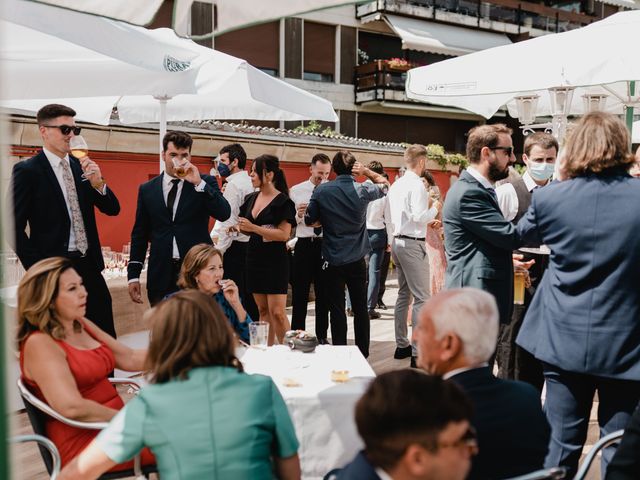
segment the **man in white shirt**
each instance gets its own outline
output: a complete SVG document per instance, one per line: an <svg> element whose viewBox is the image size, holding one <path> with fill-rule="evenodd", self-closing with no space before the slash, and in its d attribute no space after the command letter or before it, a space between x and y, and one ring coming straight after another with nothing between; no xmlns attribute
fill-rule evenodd
<svg viewBox="0 0 640 480"><path fill-rule="evenodd" d="M430 198L421 178L427 162L427 152L425 146L416 144L407 148L404 155L406 170L405 174L393 183L387 196L387 208L390 221L389 236L392 240L391 247L393 261L397 268L399 290L394 312L396 347L394 358L399 359L412 357L411 365L415 367L416 345L411 345L407 336L407 318L409 306L413 298L412 324L414 328L421 307L429 297L429 261L425 246L427 224L437 216L440 206L437 200L430 206Z"/></svg>
<svg viewBox="0 0 640 480"><path fill-rule="evenodd" d="M328 307L324 290L322 264L322 228L307 226L304 221L304 215L312 194L316 187L327 180L331 171L331 159L325 154L320 153L313 156L309 170L311 175L308 180L293 186L290 190L289 195L296 208L296 240L293 261L292 296L292 329L299 329L304 330L306 326L306 318L310 286L313 281L315 297L315 315L316 335L320 343L327 343L328 319Z"/></svg>
<svg viewBox="0 0 640 480"><path fill-rule="evenodd" d="M535 190L548 184L554 171L558 149L558 142L551 134L538 132L525 137L523 160L527 168L522 176L503 184L496 188L498 203L505 218L515 225L527 211ZM531 384L541 392L544 381L542 366L530 353L516 345L515 341L536 288L540 281L548 263L548 254L515 251L522 256L526 262L535 261L529 270L531 286L525 290L524 305L514 305L509 323L501 326L496 357L499 369L498 376L502 378L521 380Z"/></svg>
<svg viewBox="0 0 640 480"><path fill-rule="evenodd" d="M258 310L252 294L248 292L245 276L245 269L246 255L249 236L238 231L234 228L238 222L239 210L246 196L254 191L249 175L245 169L247 157L246 152L240 144L234 143L223 147L219 153L216 168L219 175L226 180L226 186L223 195L229 204L231 211L230 217L224 221L217 221L211 233L212 239L217 237L216 248L223 253L223 266L225 277L234 281L238 287L243 305L252 319L258 319Z"/></svg>

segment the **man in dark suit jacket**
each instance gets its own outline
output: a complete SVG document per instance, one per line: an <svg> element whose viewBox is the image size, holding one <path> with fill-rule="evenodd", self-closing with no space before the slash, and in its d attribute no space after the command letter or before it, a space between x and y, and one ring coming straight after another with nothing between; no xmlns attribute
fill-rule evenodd
<svg viewBox="0 0 640 480"><path fill-rule="evenodd" d="M192 139L186 132L170 131L163 137L163 157L165 164L165 172L140 186L139 190L135 223L132 231L130 261L128 267L129 292L133 302L142 303L139 278L145 259L148 243L150 243L150 253L147 280L148 299L152 306L177 289L176 283L182 260L191 247L200 243L212 243L209 233L208 224L210 216L223 221L230 217L230 207L220 191L215 178L208 175L201 175L196 167L190 163Z"/></svg>
<svg viewBox="0 0 640 480"><path fill-rule="evenodd" d="M40 260L55 256L63 256L71 259L88 292L86 316L106 332L115 337L111 299L106 283L101 274L104 266L94 212L94 206L106 215L117 215L121 209L114 193L107 187L97 164L87 156L78 159L70 155L69 140L79 134L81 129L75 125L74 117L77 113L72 109L63 105L49 104L40 109L36 117L43 142L43 149L37 155L14 166L11 179L15 234L14 248L23 266L27 269Z"/></svg>
<svg viewBox="0 0 640 480"><path fill-rule="evenodd" d="M365 450L360 452L353 461L337 473L338 480L379 480L391 478L395 480L434 480L439 479L464 480L471 466L471 457L477 453L476 435L469 422L472 412L470 401L455 384L437 377L428 376L416 370L405 369L384 373L373 380L368 389L356 405L355 418L358 431L365 445Z"/></svg>
<svg viewBox="0 0 640 480"><path fill-rule="evenodd" d="M443 218L447 264L445 279L445 288L475 287L491 293L497 300L501 323L508 323L513 305L513 274L512 251L518 247L518 236L514 225L506 221L500 210L494 188L495 182L508 176L508 167L515 161L510 129L501 124L476 126L469 133L466 150L470 166L461 174L459 180L448 190L443 210Z"/></svg>
<svg viewBox="0 0 640 480"><path fill-rule="evenodd" d="M486 292L470 287L444 291L428 300L421 310L416 337L418 348L418 366L426 371L457 383L470 398L474 408L474 414L471 421L477 432L479 453L474 459L469 479L487 480L509 478L525 474L542 468L548 449L550 431L548 423L542 411L539 393L533 386L523 382L494 378L487 362L495 349L498 333L498 311L494 297Z"/></svg>

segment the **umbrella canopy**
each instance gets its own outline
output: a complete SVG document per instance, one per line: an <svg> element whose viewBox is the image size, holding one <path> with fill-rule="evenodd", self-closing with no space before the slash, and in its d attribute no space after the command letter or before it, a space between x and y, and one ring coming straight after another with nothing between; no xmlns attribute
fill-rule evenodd
<svg viewBox="0 0 640 480"><path fill-rule="evenodd" d="M630 82L640 80L640 64L637 60L637 47L640 43L640 10L619 13L585 27L567 32L540 37L510 45L497 47L408 71L406 93L409 98L436 104L463 108L488 118L507 103L513 116L515 112L514 97L525 94L539 94L538 115L548 115L551 110L546 90L555 87L578 87L574 94L570 113L578 114L583 112L581 95L588 93L600 93L609 95L607 110L621 112L624 105L636 105L639 101L638 91L633 94L629 91Z"/></svg>

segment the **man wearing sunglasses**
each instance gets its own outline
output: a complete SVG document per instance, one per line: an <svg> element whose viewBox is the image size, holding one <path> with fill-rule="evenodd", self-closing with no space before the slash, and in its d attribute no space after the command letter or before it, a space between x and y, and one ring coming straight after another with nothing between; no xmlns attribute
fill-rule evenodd
<svg viewBox="0 0 640 480"><path fill-rule="evenodd" d="M507 178L509 168L515 161L511 136L512 131L502 124L476 126L469 132L466 151L470 165L460 176L459 180L448 191L443 210L443 218L447 264L445 279L445 288L475 287L493 294L497 301L501 323L507 323L510 318L513 301L513 270L512 251L518 247L519 239L514 225L506 220L500 210L494 186L496 181Z"/></svg>
<svg viewBox="0 0 640 480"><path fill-rule="evenodd" d="M499 479L515 477L541 469L548 450L550 431L549 425L542 411L539 392L532 386L524 382L499 379L493 376L489 361L496 346L498 334L498 310L493 296L476 288L464 288L444 291L432 297L424 305L419 315L418 327L414 333L418 349L418 366L430 374L451 380L461 387L471 400L475 413L471 422L477 433L479 453L474 459L468 479Z"/></svg>
<svg viewBox="0 0 640 480"><path fill-rule="evenodd" d="M51 104L41 108L36 115L39 131L43 140L43 148L37 155L14 166L11 179L15 233L15 250L25 269L42 259L57 256L71 258L75 269L82 278L87 294L86 316L106 332L115 337L110 293L101 274L104 265L94 212L95 208L107 215L114 216L120 212L120 205L115 195L105 183L98 165L87 156L79 159L71 155L70 140L82 130L74 122L75 111L63 105Z"/></svg>

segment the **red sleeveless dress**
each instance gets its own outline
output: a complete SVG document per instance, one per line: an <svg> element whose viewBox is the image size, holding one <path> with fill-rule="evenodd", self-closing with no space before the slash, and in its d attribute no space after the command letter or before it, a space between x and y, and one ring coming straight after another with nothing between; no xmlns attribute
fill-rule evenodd
<svg viewBox="0 0 640 480"><path fill-rule="evenodd" d="M101 342L99 346L90 350L76 348L61 340L53 340L64 350L69 367L74 377L79 391L84 398L92 400L105 406L119 411L124 405L114 386L108 381L108 375L115 369L115 356L108 346ZM47 437L58 447L63 467L76 456L98 435L99 430L93 430L81 429L67 425L47 415L46 429ZM25 376L23 364L24 360L24 347L28 338L20 345L20 357L21 377L26 386L40 399L46 403L46 399L35 382ZM142 453L142 464L147 465L155 464L155 459L149 450L145 448ZM133 468L133 460L116 466L111 470L120 470ZM97 339L90 329L83 325L90 336ZM34 332L30 335L45 334L41 332Z"/></svg>

